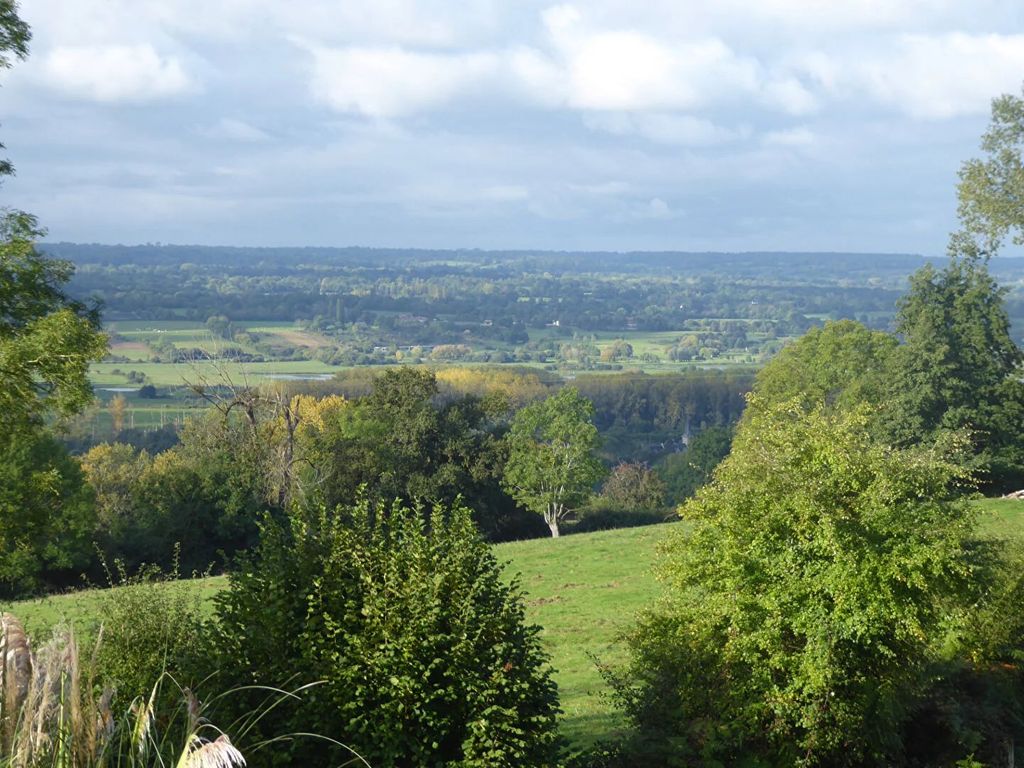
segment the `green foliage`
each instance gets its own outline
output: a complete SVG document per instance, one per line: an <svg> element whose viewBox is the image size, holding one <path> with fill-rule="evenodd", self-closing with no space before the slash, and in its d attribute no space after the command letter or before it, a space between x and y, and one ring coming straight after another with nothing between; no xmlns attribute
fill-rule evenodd
<svg viewBox="0 0 1024 768"><path fill-rule="evenodd" d="M79 466L49 434L38 430L20 432L16 437L0 436L0 596L16 596L49 587L66 586L76 581L91 562L92 537L95 526L95 513L92 491L87 487Z"/></svg>
<svg viewBox="0 0 1024 768"><path fill-rule="evenodd" d="M898 446L943 439L942 435L961 430L969 432L973 445L970 467L978 471L984 488L995 489L1019 488L1024 482L1024 445L1019 438L1024 432L1024 382L1019 378L1024 355L1010 337L1004 290L998 287L983 260L968 256L954 257L941 272L927 265L912 276L910 290L899 304L897 329L905 341L894 353L888 375L889 392L879 403L883 424L882 437Z"/></svg>
<svg viewBox="0 0 1024 768"><path fill-rule="evenodd" d="M730 765L754 756L772 765L884 765L900 756L900 732L952 620L978 595L972 588L971 515L966 502L953 501L963 471L936 452L891 450L873 440L864 408L845 413L820 406L809 410L798 401L761 405L755 398L729 456L706 487L680 511L692 525L675 528L660 569L669 589L662 602L644 616L630 638L632 661L617 687L640 734L638 743L657 744L664 765L694 765L713 760Z"/></svg>
<svg viewBox="0 0 1024 768"><path fill-rule="evenodd" d="M553 535L558 537L560 520L574 507L583 503L592 492L594 486L606 472L594 453L600 443L597 430L592 421L594 411L592 403L570 386L544 400L528 405L515 414L507 438L509 454L502 483L521 505L543 516Z"/></svg>
<svg viewBox="0 0 1024 768"><path fill-rule="evenodd" d="M128 707L135 698L147 697L165 674L170 674L179 685L195 689L200 680L196 677L197 661L206 654L201 630L203 617L200 594L188 588L188 582L179 582L176 570L165 573L154 567L146 568L131 576L117 563L117 573L109 575L111 589L100 593L95 617L102 628L96 640L91 654L95 677L113 688L115 706Z"/></svg>
<svg viewBox="0 0 1024 768"><path fill-rule="evenodd" d="M864 403L875 405L883 401L887 390L889 361L897 344L895 337L883 332L870 330L859 323L849 320L825 323L824 327L810 330L795 342L787 346L758 373L754 390L762 403L777 403L798 397L810 404L826 403L841 408L848 408Z"/></svg>
<svg viewBox="0 0 1024 768"><path fill-rule="evenodd" d="M964 163L960 171L960 182L957 189L959 204L958 211L966 236L978 240L984 253L995 254L1006 235L1011 235L1015 244L1024 244L1024 214L1020 202L1024 197L1024 163L1021 158L1024 147L1024 97L1005 94L993 100L990 126L983 136L981 146L986 155L985 159L972 159Z"/></svg>
<svg viewBox="0 0 1024 768"><path fill-rule="evenodd" d="M0 424L3 428L3 438L10 439L12 432L34 426L49 412L65 417L78 411L92 400L92 391L87 377L90 363L101 358L106 349L106 336L99 332L97 313L66 297L62 286L71 277L72 267L69 263L48 258L36 249L35 240L43 234L32 215L7 210L0 218Z"/></svg>
<svg viewBox="0 0 1024 768"><path fill-rule="evenodd" d="M498 395L474 395L456 396L440 401L436 374L426 369L403 368L387 370L373 378L371 392L331 414L320 429L307 431L302 438L310 472L306 482L329 507L351 499L362 486L372 498L390 501L398 497L410 502L419 499L450 504L461 496L473 511L480 526L490 537L500 539L528 533L531 529L516 513L513 501L498 486L507 451L500 437L501 423L508 411L508 402Z"/></svg>
<svg viewBox="0 0 1024 768"><path fill-rule="evenodd" d="M665 482L668 500L673 503L679 503L691 497L704 485L709 481L714 470L729 453L732 440L732 429L728 427L710 427L703 430L690 440L689 444L683 451L669 455L658 465L657 472Z"/></svg>
<svg viewBox="0 0 1024 768"><path fill-rule="evenodd" d="M268 481L262 446L254 446L249 428L241 419L223 418L218 412L210 412L205 418L194 419L188 423L177 446L156 456L137 485L135 507L139 515L127 529L128 537L114 552L132 567L148 562L170 567L173 548L178 544L181 553L180 566L185 573L202 572L255 543L258 534L257 521L265 511L275 509L268 499Z"/></svg>
<svg viewBox="0 0 1024 768"><path fill-rule="evenodd" d="M548 766L555 759L557 694L535 627L526 624L518 585L505 583L490 547L481 539L465 507L434 508L426 521L424 510L371 504L364 499L351 508L293 518L288 529L267 525L255 556L242 562L230 579L230 588L217 599L219 617L210 642L223 678L237 685L324 681L293 714L264 721L270 732L316 731L346 742L375 766ZM294 764L334 764L341 757L298 744L292 757Z"/></svg>

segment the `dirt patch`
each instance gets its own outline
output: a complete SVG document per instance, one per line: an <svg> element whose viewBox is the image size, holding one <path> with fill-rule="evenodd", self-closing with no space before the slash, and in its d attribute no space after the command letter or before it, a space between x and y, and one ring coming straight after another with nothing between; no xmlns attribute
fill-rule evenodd
<svg viewBox="0 0 1024 768"><path fill-rule="evenodd" d="M527 605L533 607L559 603L564 602L564 598L560 596L553 596L555 597L543 598L539 598L527 601Z"/></svg>

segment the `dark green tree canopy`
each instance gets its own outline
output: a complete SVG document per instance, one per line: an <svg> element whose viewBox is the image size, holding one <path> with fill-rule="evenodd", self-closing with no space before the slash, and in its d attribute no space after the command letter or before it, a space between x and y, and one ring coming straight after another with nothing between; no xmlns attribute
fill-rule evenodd
<svg viewBox="0 0 1024 768"><path fill-rule="evenodd" d="M927 265L912 276L910 290L898 305L897 328L904 341L894 353L888 376L888 392L882 402L883 438L899 446L933 440L950 431L965 430L975 446L972 467L981 473L979 478L985 487L1010 488L1024 483L1024 385L1022 379L1024 356L1010 336L1010 323L1004 300L1005 292L990 275L985 259L968 256L954 256L942 271Z"/></svg>
<svg viewBox="0 0 1024 768"><path fill-rule="evenodd" d="M299 709L281 707L257 725L261 736L300 732L324 734L352 747L373 766L537 767L555 765L557 747L557 692L536 627L527 623L519 585L504 578L490 546L482 540L468 510L460 505L423 510L399 505L370 504L365 499L348 508L307 510L282 527L267 525L254 556L242 562L231 576L228 589L217 597L219 622L212 628L219 684L278 685L282 680L325 681L307 692ZM342 765L352 756L341 749L326 754L323 743L296 739L288 765ZM267 694L255 689L230 698L243 714Z"/></svg>

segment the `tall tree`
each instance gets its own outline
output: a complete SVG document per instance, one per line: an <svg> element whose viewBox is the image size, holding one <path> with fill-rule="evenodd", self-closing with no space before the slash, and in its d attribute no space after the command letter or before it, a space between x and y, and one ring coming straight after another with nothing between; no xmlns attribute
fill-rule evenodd
<svg viewBox="0 0 1024 768"><path fill-rule="evenodd" d="M1004 301L1005 289L999 287L989 273L985 259L974 256L954 256L942 271L927 265L912 276L910 289L899 305L896 328L905 341L894 353L888 379L889 391L882 408L883 435L889 442L903 446L939 439L943 434L963 429L970 434L974 447L972 463L984 488L999 489L1018 487L1024 482L1024 445L1019 438L1024 432L1024 384L1021 379L1024 356L1010 336L1010 324Z"/></svg>
<svg viewBox="0 0 1024 768"><path fill-rule="evenodd" d="M756 402L761 404L782 402L797 396L811 406L827 403L844 409L860 403L878 404L884 399L890 359L898 341L890 334L870 330L859 323L849 320L825 323L824 327L810 330L795 342L787 346L757 374L754 390L759 396Z"/></svg>
<svg viewBox="0 0 1024 768"><path fill-rule="evenodd" d="M975 247L990 255L995 254L1008 235L1016 245L1024 244L1024 134L1024 97L1005 94L993 100L990 126L982 138L981 147L986 157L971 159L964 163L960 171L960 181L957 189L962 232L953 238L955 248Z"/></svg>
<svg viewBox="0 0 1024 768"><path fill-rule="evenodd" d="M38 587L59 572L82 566L82 539L91 531L93 508L79 468L45 431L44 419L73 415L93 399L87 371L91 362L102 357L108 344L99 326L98 312L68 297L63 288L73 271L70 263L48 258L35 247L43 233L33 215L3 208L0 212L0 476L0 589L10 592ZM30 31L18 15L16 2L0 0L0 70L10 66L12 57L25 58ZM0 177L14 172L7 160L0 161Z"/></svg>
<svg viewBox="0 0 1024 768"><path fill-rule="evenodd" d="M48 258L37 249L35 240L43 234L32 215L9 211L0 218L0 420L8 436L17 425L37 424L47 412L62 416L74 414L92 400L93 393L88 378L89 364L105 354L107 339L100 329L98 312L68 297L62 289L74 270L69 263Z"/></svg>
<svg viewBox="0 0 1024 768"><path fill-rule="evenodd" d="M605 473L605 468L595 454L599 444L598 432L593 423L594 405L573 387L567 387L544 400L527 406L516 414L507 437L509 452L503 479L504 486L521 505L543 516L554 538L559 536L559 523L565 516L589 497L595 485Z"/></svg>

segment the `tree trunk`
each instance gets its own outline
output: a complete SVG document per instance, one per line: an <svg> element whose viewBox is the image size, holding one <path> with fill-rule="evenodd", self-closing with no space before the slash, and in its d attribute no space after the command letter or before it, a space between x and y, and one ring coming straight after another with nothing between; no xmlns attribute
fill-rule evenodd
<svg viewBox="0 0 1024 768"><path fill-rule="evenodd" d="M550 505L548 509L544 514L544 518L551 532L552 538L556 538L559 537L558 514L559 510L556 508L551 508Z"/></svg>

